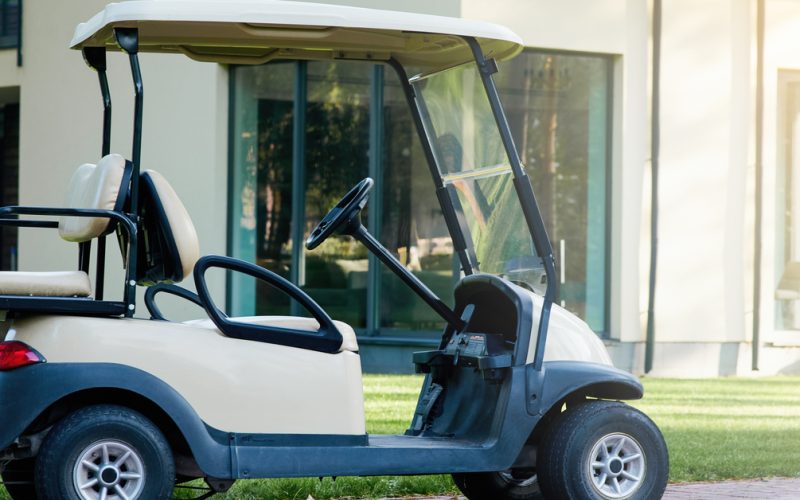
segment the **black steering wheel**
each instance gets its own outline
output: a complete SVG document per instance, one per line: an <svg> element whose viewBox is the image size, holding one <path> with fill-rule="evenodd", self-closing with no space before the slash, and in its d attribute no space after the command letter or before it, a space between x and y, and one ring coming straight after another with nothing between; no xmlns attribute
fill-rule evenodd
<svg viewBox="0 0 800 500"><path fill-rule="evenodd" d="M366 204L369 192L373 186L374 182L371 178L367 177L361 181L348 192L328 213L313 230L306 241L305 245L307 249L311 250L317 247L330 236L356 217Z"/></svg>

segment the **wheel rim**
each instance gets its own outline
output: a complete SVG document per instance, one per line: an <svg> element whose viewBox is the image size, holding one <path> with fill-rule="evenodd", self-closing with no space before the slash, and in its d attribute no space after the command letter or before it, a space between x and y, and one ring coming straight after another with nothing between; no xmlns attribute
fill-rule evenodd
<svg viewBox="0 0 800 500"><path fill-rule="evenodd" d="M510 471L504 471L498 473L499 477L504 481L509 484L519 487L527 487L537 483L538 478L536 472L529 476L516 476Z"/></svg>
<svg viewBox="0 0 800 500"><path fill-rule="evenodd" d="M100 500L113 499L132 500L139 496L143 488L145 480L145 473L142 460L137 451L128 444L114 440L101 440L88 446L80 453L73 472L73 482L80 497L85 500Z"/></svg>
<svg viewBox="0 0 800 500"><path fill-rule="evenodd" d="M592 486L602 497L610 499L621 499L629 497L638 490L644 480L646 467L645 458L640 445L633 437L622 433L612 433L604 436L595 443L588 458L587 471Z"/></svg>

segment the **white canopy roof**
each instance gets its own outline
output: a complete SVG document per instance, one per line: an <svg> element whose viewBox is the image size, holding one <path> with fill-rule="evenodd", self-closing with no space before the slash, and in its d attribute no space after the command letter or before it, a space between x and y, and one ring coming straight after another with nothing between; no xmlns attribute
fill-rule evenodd
<svg viewBox="0 0 800 500"><path fill-rule="evenodd" d="M313 3L272 0L133 0L108 4L103 10L76 28L70 47L77 49L87 46L102 46L118 50L112 29L119 27L138 28L140 52L183 53L196 60L240 64L259 64L275 59L350 59L383 60L394 58L403 64L417 66L428 71L455 65L471 59L471 52L461 36L469 36L477 38L486 56L503 59L516 55L522 48L521 39L509 29L495 24L447 17Z"/></svg>

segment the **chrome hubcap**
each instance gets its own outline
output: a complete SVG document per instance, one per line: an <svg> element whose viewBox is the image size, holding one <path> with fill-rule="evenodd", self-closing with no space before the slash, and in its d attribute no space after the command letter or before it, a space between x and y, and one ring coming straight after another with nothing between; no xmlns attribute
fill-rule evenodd
<svg viewBox="0 0 800 500"><path fill-rule="evenodd" d="M144 469L141 457L131 446L122 442L113 440L103 440L94 443L85 448L80 454L73 471L73 481L76 490L83 500L101 500L112 499L131 500L139 497L144 485Z"/></svg>
<svg viewBox="0 0 800 500"><path fill-rule="evenodd" d="M593 447L587 463L587 473L595 490L604 498L613 499L621 499L628 498L636 492L641 485L645 475L645 459L640 446L636 440L627 434L619 433L613 433L600 438Z"/></svg>

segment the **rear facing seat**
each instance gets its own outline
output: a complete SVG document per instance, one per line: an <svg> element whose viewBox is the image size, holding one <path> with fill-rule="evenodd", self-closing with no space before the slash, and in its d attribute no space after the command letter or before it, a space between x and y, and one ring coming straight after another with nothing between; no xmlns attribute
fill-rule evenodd
<svg viewBox="0 0 800 500"><path fill-rule="evenodd" d="M124 158L117 154L111 154L102 158L98 164L83 164L74 173L68 185L65 208L83 208L121 211L127 194L130 171ZM92 293L92 287L88 274L82 271L36 272L0 271L0 295L44 297L89 297ZM99 217L60 217L58 224L59 235L66 241L79 243L86 242L113 230L110 219Z"/></svg>

